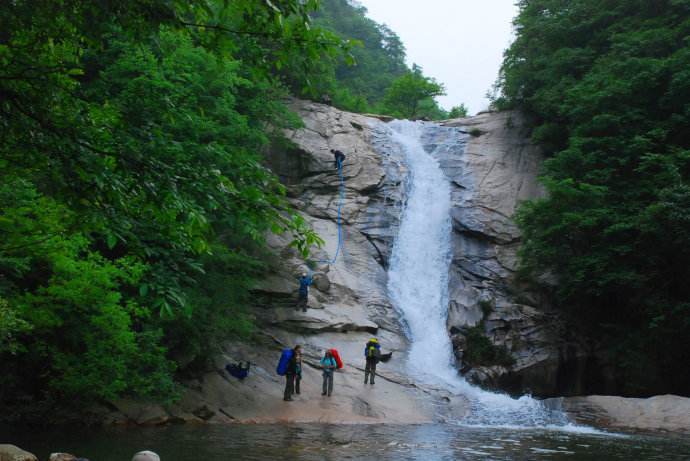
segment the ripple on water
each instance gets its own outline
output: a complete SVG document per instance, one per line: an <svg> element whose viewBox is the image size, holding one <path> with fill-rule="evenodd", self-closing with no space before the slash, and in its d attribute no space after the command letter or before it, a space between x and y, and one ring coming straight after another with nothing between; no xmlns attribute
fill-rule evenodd
<svg viewBox="0 0 690 461"><path fill-rule="evenodd" d="M120 461L130 459L135 451L150 449L159 453L164 461L196 461L200 459L217 460L258 461L281 459L312 461L351 459L356 460L394 461L479 460L628 460L673 461L690 459L690 441L679 437L628 435L624 437L612 437L600 434L568 433L536 429L481 428L442 424L402 426L396 425L348 426L317 425L185 426L154 428L85 430L81 429L21 430L16 428L0 429L0 443L11 442L34 453L41 459L47 459L50 452L67 451L97 461Z"/></svg>

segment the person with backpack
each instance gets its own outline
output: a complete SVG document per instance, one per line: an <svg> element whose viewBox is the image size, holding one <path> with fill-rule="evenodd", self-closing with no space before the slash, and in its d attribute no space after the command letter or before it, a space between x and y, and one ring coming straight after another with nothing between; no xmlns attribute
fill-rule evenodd
<svg viewBox="0 0 690 461"><path fill-rule="evenodd" d="M295 383L295 394L300 395L300 385L302 378L302 354L301 348L295 351L296 368Z"/></svg>
<svg viewBox="0 0 690 461"><path fill-rule="evenodd" d="M323 383L322 396L326 395L330 397L332 393L333 389L333 381L335 369L337 368L337 362L330 350L327 350L323 358L321 359L320 364L323 369Z"/></svg>
<svg viewBox="0 0 690 461"><path fill-rule="evenodd" d="M302 308L303 312L307 312L308 302L308 293L309 287L312 283L312 278L306 273L308 272L303 272L299 280L300 285L297 303L295 307L296 311Z"/></svg>
<svg viewBox="0 0 690 461"><path fill-rule="evenodd" d="M372 386L375 384L375 380L376 366L381 356L380 347L377 339L373 338L366 343L364 352L366 361L365 368L365 378L364 383L367 384L369 380L369 376L371 376L370 382Z"/></svg>
<svg viewBox="0 0 690 461"><path fill-rule="evenodd" d="M285 373L286 381L284 393L284 401L293 401L292 396L295 392L295 383L298 370L297 358L301 353L301 345L297 345L293 348L293 352L287 363L287 365Z"/></svg>

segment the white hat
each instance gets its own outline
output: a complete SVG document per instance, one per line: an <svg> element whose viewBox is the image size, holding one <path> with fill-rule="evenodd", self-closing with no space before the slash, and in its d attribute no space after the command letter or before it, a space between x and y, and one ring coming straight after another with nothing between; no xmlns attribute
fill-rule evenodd
<svg viewBox="0 0 690 461"><path fill-rule="evenodd" d="M133 456L132 461L160 461L160 457L155 453L150 451L142 451L137 453Z"/></svg>

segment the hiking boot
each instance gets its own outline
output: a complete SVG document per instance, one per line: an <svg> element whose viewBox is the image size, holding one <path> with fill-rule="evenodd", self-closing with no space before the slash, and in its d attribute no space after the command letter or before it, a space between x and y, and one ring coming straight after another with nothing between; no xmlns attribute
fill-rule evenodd
<svg viewBox="0 0 690 461"><path fill-rule="evenodd" d="M325 396L327 395L326 392L321 392L323 393L320 395Z"/></svg>
<svg viewBox="0 0 690 461"><path fill-rule="evenodd" d="M284 398L284 401L293 401L293 399L291 398Z"/></svg>

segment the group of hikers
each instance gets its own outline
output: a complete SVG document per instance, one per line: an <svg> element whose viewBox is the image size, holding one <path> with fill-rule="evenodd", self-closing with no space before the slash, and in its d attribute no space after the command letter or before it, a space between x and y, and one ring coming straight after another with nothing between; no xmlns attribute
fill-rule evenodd
<svg viewBox="0 0 690 461"><path fill-rule="evenodd" d="M302 348L298 344L294 348L283 350L277 369L278 374L285 375L286 379L284 393L284 401L293 401L292 396L301 394L300 383L302 379ZM330 397L333 392L335 371L344 366L336 349L327 349L320 361L323 376L322 395ZM365 361L365 374L364 383L374 385L377 365L382 358L389 359L392 353L382 355L380 345L375 337L366 342L364 351Z"/></svg>
<svg viewBox="0 0 690 461"><path fill-rule="evenodd" d="M302 350L300 345L296 345L293 349L284 350L277 370L279 374L284 374L286 379L284 394L284 401L293 401L292 396L301 393L300 385L302 378ZM343 366L342 362L336 349L330 349L325 351L320 361L323 376L322 395L330 397L333 392L335 371ZM375 382L376 366L381 357L380 346L377 339L373 338L365 345L365 384L370 383L372 386ZM307 312L309 287L313 282L312 277L306 272L302 272L299 281L298 299L294 309ZM344 152L334 149L330 150L334 157L334 167L340 171L346 158ZM388 359L392 354L387 354Z"/></svg>

